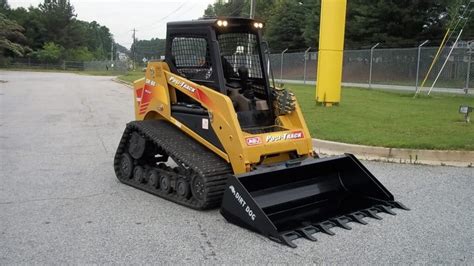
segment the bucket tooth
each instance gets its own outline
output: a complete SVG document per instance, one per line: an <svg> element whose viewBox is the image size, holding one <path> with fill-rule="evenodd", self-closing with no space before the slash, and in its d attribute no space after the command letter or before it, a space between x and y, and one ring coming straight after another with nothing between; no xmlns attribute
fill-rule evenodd
<svg viewBox="0 0 474 266"><path fill-rule="evenodd" d="M336 234L335 233L329 229L333 227L331 223L331 225L327 225L327 222L322 222L324 223L320 223L316 225L319 230L324 233L332 236Z"/></svg>
<svg viewBox="0 0 474 266"><path fill-rule="evenodd" d="M317 241L317 240L312 234L320 231L316 228L312 226L307 226L307 227L296 229L295 231L301 235L303 237L311 241Z"/></svg>
<svg viewBox="0 0 474 266"><path fill-rule="evenodd" d="M330 220L335 223L338 226L342 228L347 230L351 230L352 228L349 226L347 224L342 218L335 218Z"/></svg>
<svg viewBox="0 0 474 266"><path fill-rule="evenodd" d="M379 205L375 206L375 207L382 212L384 212L391 215L396 215L396 213L394 212L388 207L384 205Z"/></svg>
<svg viewBox="0 0 474 266"><path fill-rule="evenodd" d="M282 234L280 237L281 241L285 244L293 248L295 248L298 246L291 241L299 237L296 233L290 232L291 233Z"/></svg>
<svg viewBox="0 0 474 266"><path fill-rule="evenodd" d="M250 172L229 177L225 189L220 212L228 221L268 237L274 241L293 247L297 247L292 241L298 238L305 238L311 241L316 241L315 233L336 234L331 229L336 226L351 231L350 221L364 225L368 223L364 218L383 219L378 214L383 212L394 215L394 208L408 209L402 204L395 201L393 196L351 153L340 156L327 158L308 158L291 165L280 164L261 166Z"/></svg>
<svg viewBox="0 0 474 266"><path fill-rule="evenodd" d="M356 222L363 225L367 225L368 223L363 220L363 219L361 218L366 217L366 216L360 213L353 213L346 215L353 220L352 221Z"/></svg>
<svg viewBox="0 0 474 266"><path fill-rule="evenodd" d="M367 209L362 211L366 214L367 214L367 216L378 220L382 220L383 218L377 215L377 211L375 211L372 209Z"/></svg>
<svg viewBox="0 0 474 266"><path fill-rule="evenodd" d="M396 201L391 201L393 202L388 202L388 204L396 208L408 211L411 209L405 206L405 205L400 202Z"/></svg>

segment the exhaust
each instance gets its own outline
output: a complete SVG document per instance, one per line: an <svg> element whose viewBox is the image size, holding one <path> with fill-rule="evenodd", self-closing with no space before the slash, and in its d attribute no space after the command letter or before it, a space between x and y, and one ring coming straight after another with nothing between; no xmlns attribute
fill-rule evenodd
<svg viewBox="0 0 474 266"><path fill-rule="evenodd" d="M377 214L383 212L395 216L394 208L410 210L401 203L394 201L393 195L351 154L346 154L341 156L318 159L307 159L300 161L291 161L281 165L265 167L242 175L230 177L228 181L221 208L221 214L230 222L266 236L275 241L292 247L296 247L292 240L302 237L312 241L316 241L314 234L320 232L333 235L332 226L350 230L349 222L368 224L363 218L383 219Z"/></svg>

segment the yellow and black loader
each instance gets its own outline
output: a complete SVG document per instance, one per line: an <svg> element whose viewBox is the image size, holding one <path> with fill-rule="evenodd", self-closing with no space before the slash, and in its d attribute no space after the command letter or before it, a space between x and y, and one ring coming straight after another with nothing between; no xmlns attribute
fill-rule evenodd
<svg viewBox="0 0 474 266"><path fill-rule="evenodd" d="M332 234L331 227L350 229L348 222L366 224L365 217L380 219L379 213L395 214L392 209L408 209L395 200L391 193L351 154L320 159L313 150L311 137L295 97L289 90L276 87L271 81L271 74L261 35L262 22L243 18L225 18L168 23L165 60L149 61L144 78L134 82L135 121L128 123L119 145L114 162L115 173L121 182L194 209L207 209L221 206L220 212L228 221L267 236L275 241L296 247L292 240L301 237L315 241L314 234L318 232Z"/></svg>

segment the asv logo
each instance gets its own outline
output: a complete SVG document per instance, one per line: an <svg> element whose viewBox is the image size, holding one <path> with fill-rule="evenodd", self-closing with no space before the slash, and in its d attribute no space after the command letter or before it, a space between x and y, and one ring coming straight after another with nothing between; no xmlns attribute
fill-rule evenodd
<svg viewBox="0 0 474 266"><path fill-rule="evenodd" d="M236 200L239 204L245 211L248 214L252 221L255 221L256 216L249 206L247 204L241 195L235 190L234 186L230 185L229 188L231 192L234 196Z"/></svg>
<svg viewBox="0 0 474 266"><path fill-rule="evenodd" d="M304 135L302 131L294 131L296 132L285 133L285 134L274 136L276 135L271 135L266 137L266 141L267 143L280 141L285 140L299 139L304 137Z"/></svg>
<svg viewBox="0 0 474 266"><path fill-rule="evenodd" d="M250 146L257 145L262 143L262 139L259 137L248 137L250 138L246 138L246 142L248 146Z"/></svg>

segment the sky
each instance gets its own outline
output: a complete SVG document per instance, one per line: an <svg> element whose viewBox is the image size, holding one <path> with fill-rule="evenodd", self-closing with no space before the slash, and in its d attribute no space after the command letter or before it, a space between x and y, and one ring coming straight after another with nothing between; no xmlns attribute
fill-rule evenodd
<svg viewBox="0 0 474 266"><path fill-rule="evenodd" d="M190 20L198 18L202 16L206 7L216 1L212 0L188 0L184 1L178 0L174 1L168 0L69 0L75 9L78 19L91 22L95 20L100 24L108 27L114 36L115 41L124 46L130 48L132 41L132 28L136 29L136 37L140 40L145 40L153 38L166 38L166 23L170 21ZM44 0L7 0L11 8L22 7L37 6Z"/></svg>

